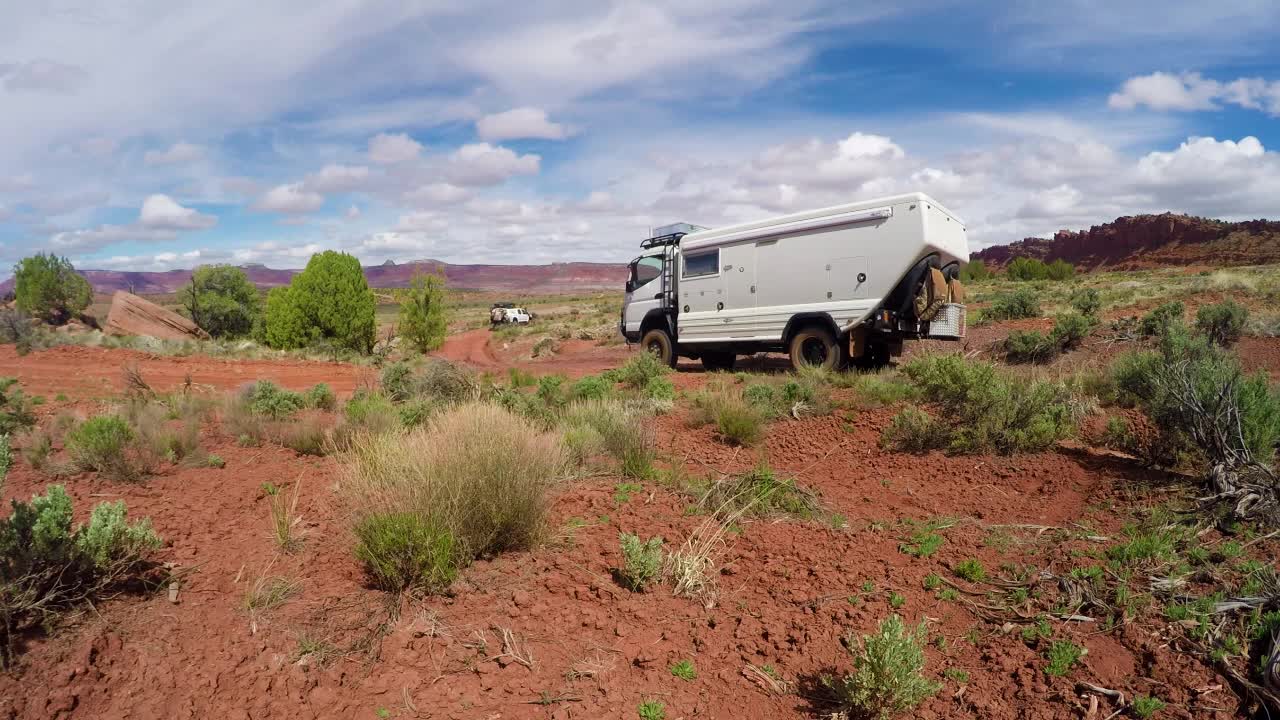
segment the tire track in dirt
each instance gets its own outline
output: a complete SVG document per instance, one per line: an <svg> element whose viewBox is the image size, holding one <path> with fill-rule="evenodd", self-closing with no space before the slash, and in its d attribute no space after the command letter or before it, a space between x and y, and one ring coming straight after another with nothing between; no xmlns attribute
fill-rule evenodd
<svg viewBox="0 0 1280 720"><path fill-rule="evenodd" d="M447 336L441 348L432 354L438 357L454 362L459 362L482 368L496 368L501 364L490 346L491 331L484 328Z"/></svg>

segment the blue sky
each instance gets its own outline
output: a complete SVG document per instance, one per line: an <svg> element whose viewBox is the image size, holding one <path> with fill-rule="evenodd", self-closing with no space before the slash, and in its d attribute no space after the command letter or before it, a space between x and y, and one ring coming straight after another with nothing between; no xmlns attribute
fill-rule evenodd
<svg viewBox="0 0 1280 720"><path fill-rule="evenodd" d="M78 6L44 3L6 9L0 47L0 265L41 249L67 255L81 268L165 269L218 261L298 267L317 249L343 249L370 263L431 257L456 262L626 261L650 226L683 220L711 226L910 190L928 191L967 220L974 248L1107 221L1121 214L1169 210L1236 219L1280 215L1280 55L1273 39L1280 3L1258 0L1203 2L862 2L727 0L680 4L567 1L522 6L501 2L257 2L225 0L206 8L142 1Z"/></svg>

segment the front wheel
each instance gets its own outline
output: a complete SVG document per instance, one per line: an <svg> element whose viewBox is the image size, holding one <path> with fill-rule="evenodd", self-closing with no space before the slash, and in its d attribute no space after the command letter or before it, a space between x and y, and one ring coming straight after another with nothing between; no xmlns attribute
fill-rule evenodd
<svg viewBox="0 0 1280 720"><path fill-rule="evenodd" d="M704 369L708 371L727 371L732 370L736 362L736 354L729 352L705 352L700 355Z"/></svg>
<svg viewBox="0 0 1280 720"><path fill-rule="evenodd" d="M676 355L674 351L674 343L666 330L655 327L644 334L641 340L641 346L644 351L654 354L665 366L676 367Z"/></svg>
<svg viewBox="0 0 1280 720"><path fill-rule="evenodd" d="M790 345L790 357L793 368L798 371L805 367L830 370L836 367L841 357L841 352L834 335L824 327L816 326L802 329L793 336Z"/></svg>

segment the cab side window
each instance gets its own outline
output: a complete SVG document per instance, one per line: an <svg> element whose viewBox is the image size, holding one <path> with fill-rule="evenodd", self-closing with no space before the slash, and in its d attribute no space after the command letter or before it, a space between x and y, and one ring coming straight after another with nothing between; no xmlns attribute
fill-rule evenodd
<svg viewBox="0 0 1280 720"><path fill-rule="evenodd" d="M661 258L655 257L645 257L637 261L634 271L633 286L638 287L644 285L658 277L661 273L662 269L662 262Z"/></svg>
<svg viewBox="0 0 1280 720"><path fill-rule="evenodd" d="M682 277L687 278L714 275L719 273L719 248L707 252L684 256L684 265Z"/></svg>

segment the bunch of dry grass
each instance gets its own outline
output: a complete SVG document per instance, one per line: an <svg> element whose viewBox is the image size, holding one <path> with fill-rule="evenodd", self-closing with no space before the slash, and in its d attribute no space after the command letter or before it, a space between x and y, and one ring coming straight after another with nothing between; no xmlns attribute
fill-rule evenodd
<svg viewBox="0 0 1280 720"><path fill-rule="evenodd" d="M541 537L547 504L546 490L565 473L565 459L559 440L497 405L470 402L439 414L426 425L403 434L361 435L351 438L346 469L338 487L352 511L355 526L373 538L380 518L404 520L407 513L417 517L431 532L405 534L404 543L418 538L431 545L430 552L416 552L417 548L394 548L382 535L376 547L362 539L357 552L373 571L380 565L374 552L397 553L397 563L407 557L426 557L434 565L447 561L455 568L463 567L476 557L533 546ZM429 585L426 578L447 576L437 567L422 567L396 573L397 582L383 585ZM448 546L448 559L436 551Z"/></svg>

